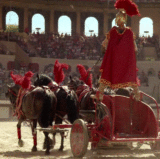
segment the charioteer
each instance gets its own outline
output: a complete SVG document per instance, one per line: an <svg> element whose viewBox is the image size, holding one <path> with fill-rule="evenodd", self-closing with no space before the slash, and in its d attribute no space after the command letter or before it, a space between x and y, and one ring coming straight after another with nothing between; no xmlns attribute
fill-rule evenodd
<svg viewBox="0 0 160 159"><path fill-rule="evenodd" d="M102 42L102 46L105 51L105 54L100 68L101 76L99 80L99 90L94 97L93 95L92 98L95 98L101 101L103 98L104 89L110 87L108 88L115 89L129 87L133 87L133 93L135 100L139 100L140 98L140 93L138 87L137 71L136 62L136 57L137 47L135 41L135 36L131 28L126 26L127 19L127 15L129 16L140 15L137 5L133 2L129 0L117 0L115 4L114 7L120 11L116 14L116 22L117 26L114 26L106 35L106 39Z"/></svg>

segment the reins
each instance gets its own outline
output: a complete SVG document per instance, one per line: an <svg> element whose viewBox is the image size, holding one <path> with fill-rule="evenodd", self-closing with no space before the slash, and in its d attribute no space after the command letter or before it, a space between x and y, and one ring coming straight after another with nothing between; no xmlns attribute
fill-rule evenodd
<svg viewBox="0 0 160 159"><path fill-rule="evenodd" d="M101 56L99 58L94 64L91 68L92 71L94 67L101 61L102 61Z"/></svg>
<svg viewBox="0 0 160 159"><path fill-rule="evenodd" d="M90 71L86 71L89 72L87 77L86 80L88 80L90 75L90 73L92 73L94 67L101 61L102 61L101 56L99 58L94 64L91 68Z"/></svg>
<svg viewBox="0 0 160 159"><path fill-rule="evenodd" d="M7 90L16 97L17 97L17 95L13 90L9 89Z"/></svg>
<svg viewBox="0 0 160 159"><path fill-rule="evenodd" d="M55 115L61 119L67 124L70 124L67 120L60 115L56 113ZM60 113L62 112L63 113L65 112L59 111L56 112Z"/></svg>

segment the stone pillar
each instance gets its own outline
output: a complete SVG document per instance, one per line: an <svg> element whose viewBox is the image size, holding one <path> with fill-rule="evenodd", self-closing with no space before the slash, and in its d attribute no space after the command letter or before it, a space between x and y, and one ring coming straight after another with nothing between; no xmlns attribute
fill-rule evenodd
<svg viewBox="0 0 160 159"><path fill-rule="evenodd" d="M104 36L109 30L108 29L108 13L106 12L104 12L104 27L103 32Z"/></svg>
<svg viewBox="0 0 160 159"><path fill-rule="evenodd" d="M28 8L24 8L24 32L26 28L29 28L28 23Z"/></svg>
<svg viewBox="0 0 160 159"><path fill-rule="evenodd" d="M54 32L53 33L55 32L54 25L54 10L50 10L50 32Z"/></svg>
<svg viewBox="0 0 160 159"><path fill-rule="evenodd" d="M79 36L81 34L80 27L80 18L81 20L80 12L77 12L76 14L77 16L76 21L77 19L76 24L76 32Z"/></svg>
<svg viewBox="0 0 160 159"><path fill-rule="evenodd" d="M0 31L2 28L2 6L0 6Z"/></svg>
<svg viewBox="0 0 160 159"><path fill-rule="evenodd" d="M141 18L137 16L133 16L131 19L131 26L132 30L136 36L139 36L139 27L140 23L139 25L140 19Z"/></svg>

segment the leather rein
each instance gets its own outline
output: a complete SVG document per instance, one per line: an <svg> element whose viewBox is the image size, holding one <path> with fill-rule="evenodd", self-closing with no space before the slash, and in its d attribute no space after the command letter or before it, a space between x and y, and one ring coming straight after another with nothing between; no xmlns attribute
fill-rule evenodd
<svg viewBox="0 0 160 159"><path fill-rule="evenodd" d="M12 89L8 89L9 92L16 97L17 97L17 95Z"/></svg>

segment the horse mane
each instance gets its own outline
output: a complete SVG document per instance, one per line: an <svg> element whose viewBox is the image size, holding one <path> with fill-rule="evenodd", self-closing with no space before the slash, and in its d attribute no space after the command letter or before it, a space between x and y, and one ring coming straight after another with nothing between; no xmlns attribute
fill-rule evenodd
<svg viewBox="0 0 160 159"><path fill-rule="evenodd" d="M34 82L34 85L37 86L47 85L52 82L53 82L53 79L48 76L49 75L41 74L37 74L37 78Z"/></svg>
<svg viewBox="0 0 160 159"><path fill-rule="evenodd" d="M84 81L79 79L78 77L74 77L73 80L76 82L77 86L85 84L85 82Z"/></svg>
<svg viewBox="0 0 160 159"><path fill-rule="evenodd" d="M74 90L76 91L79 86L84 84L84 82L77 77L73 77L73 79L71 75L70 77L70 81L69 79L68 85L69 89Z"/></svg>
<svg viewBox="0 0 160 159"><path fill-rule="evenodd" d="M15 85L7 85L9 90L11 91L5 93L6 98L9 98L12 104L13 104L14 110L16 106L17 105L15 105L17 97L17 95L21 86L17 84L13 84Z"/></svg>
<svg viewBox="0 0 160 159"><path fill-rule="evenodd" d="M52 78L45 74L42 74L40 75L41 79L42 79L47 82L52 82L54 80Z"/></svg>

